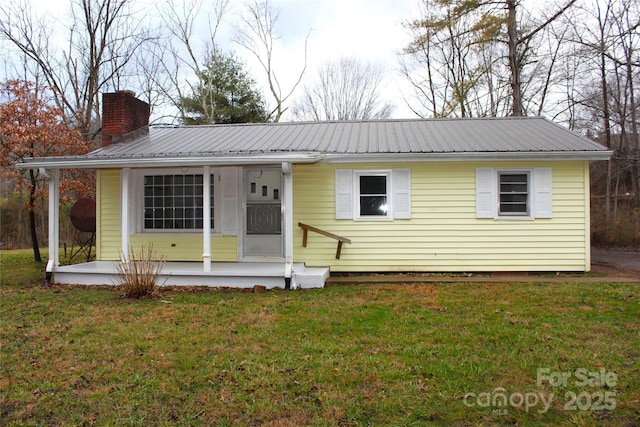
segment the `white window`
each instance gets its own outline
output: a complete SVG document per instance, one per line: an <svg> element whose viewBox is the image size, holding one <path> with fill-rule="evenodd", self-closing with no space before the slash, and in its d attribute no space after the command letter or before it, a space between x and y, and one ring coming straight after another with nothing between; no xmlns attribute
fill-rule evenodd
<svg viewBox="0 0 640 427"><path fill-rule="evenodd" d="M203 174L189 173L186 174L145 174L143 178L143 230L203 230ZM214 228L214 180L212 175L210 187L211 201L211 227Z"/></svg>
<svg viewBox="0 0 640 427"><path fill-rule="evenodd" d="M164 169L137 169L132 176L130 189L132 196L130 222L135 225L135 232L168 233L185 233L202 231L204 218L204 181L202 168L168 168ZM220 168L210 168L210 199L211 231L216 234L234 236L238 234L238 220L239 216L238 193L239 167L222 167Z"/></svg>
<svg viewBox="0 0 640 427"><path fill-rule="evenodd" d="M499 193L498 208L498 214L501 216L528 216L530 213L530 197L529 186L530 176L528 172L504 172L498 171L498 189Z"/></svg>
<svg viewBox="0 0 640 427"><path fill-rule="evenodd" d="M411 217L410 174L410 169L376 170L365 170L337 169L336 174L336 219L378 220L407 219Z"/></svg>
<svg viewBox="0 0 640 427"><path fill-rule="evenodd" d="M389 180L390 172L355 172L356 183L355 188L357 196L356 199L356 217L361 218L374 218L385 219L390 217L390 210L388 204L391 198L388 190L390 189Z"/></svg>
<svg viewBox="0 0 640 427"><path fill-rule="evenodd" d="M552 177L551 168L514 169L484 168L477 168L476 173L476 217L481 218L508 219L519 219L552 218Z"/></svg>

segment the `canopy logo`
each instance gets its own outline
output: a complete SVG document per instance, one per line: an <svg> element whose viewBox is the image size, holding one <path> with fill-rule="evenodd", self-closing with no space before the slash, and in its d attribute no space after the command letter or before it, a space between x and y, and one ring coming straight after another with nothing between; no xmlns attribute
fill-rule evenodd
<svg viewBox="0 0 640 427"><path fill-rule="evenodd" d="M463 403L469 407L477 407L492 408L494 414L504 415L508 413L508 408L523 408L527 412L532 409L536 409L538 413L546 413L550 408L556 397L554 393L532 392L509 392L501 387L497 387L492 392L468 393L463 397ZM550 386L553 389L560 387L591 388L604 388L611 389L617 385L618 378L616 373L602 368L593 371L583 368L579 368L573 371L552 371L548 368L537 368L536 386L544 389ZM584 390L577 392L569 390L564 393L564 403L563 407L564 411L580 410L584 411L613 410L617 406L615 391L594 390L596 391Z"/></svg>

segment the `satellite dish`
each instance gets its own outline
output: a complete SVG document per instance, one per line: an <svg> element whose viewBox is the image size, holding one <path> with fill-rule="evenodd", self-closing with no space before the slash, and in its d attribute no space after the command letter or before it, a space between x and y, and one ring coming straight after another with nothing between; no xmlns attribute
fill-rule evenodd
<svg viewBox="0 0 640 427"><path fill-rule="evenodd" d="M71 221L73 225L78 231L94 233L96 230L96 204L94 199L86 198L79 198L71 209L70 214Z"/></svg>
<svg viewBox="0 0 640 427"><path fill-rule="evenodd" d="M76 256L80 254L86 254L86 259L88 263L92 258L92 248L95 242L96 222L96 204L94 199L86 198L79 198L70 210L70 220L75 229L73 239L70 258L72 262ZM90 233L90 237L86 237L87 235L81 233ZM66 254L66 243L65 245L65 256ZM79 246L75 249L76 244Z"/></svg>

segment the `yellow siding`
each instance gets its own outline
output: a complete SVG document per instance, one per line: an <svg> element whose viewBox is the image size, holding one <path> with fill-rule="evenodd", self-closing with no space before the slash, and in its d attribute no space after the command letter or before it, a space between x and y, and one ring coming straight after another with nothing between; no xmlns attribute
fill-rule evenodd
<svg viewBox="0 0 640 427"><path fill-rule="evenodd" d="M294 260L308 265L331 266L332 271L452 271L588 271L588 225L588 162L573 162L501 163L454 163L319 165L296 165L294 169ZM551 167L553 171L553 218L520 221L477 219L475 215L475 173L477 167ZM336 168L369 169L388 169L411 167L412 216L411 220L379 221L335 220L334 179ZM298 221L352 239L352 245L344 244L340 261L335 259L336 241L314 233L309 233L307 248L302 248L302 231L297 225Z"/></svg>
<svg viewBox="0 0 640 427"><path fill-rule="evenodd" d="M98 170L97 177L97 212L99 212L97 223L97 260L120 260L121 245L120 228L120 170L114 169ZM202 261L203 246L202 235L196 233L182 234L151 234L141 233L130 236L130 245L133 250L138 250L143 244L146 248L152 243L156 253L170 261ZM237 236L212 236L212 261L220 261L235 262L238 258L237 253L238 249Z"/></svg>
<svg viewBox="0 0 640 427"><path fill-rule="evenodd" d="M197 233L183 234L171 234L138 234L130 237L130 245L134 251L138 251L143 245L146 249L151 243L156 254L163 257L168 261L202 261L203 247L203 242L202 235ZM212 236L211 243L211 247L212 261L220 261L233 262L237 261L237 237L233 236Z"/></svg>
<svg viewBox="0 0 640 427"><path fill-rule="evenodd" d="M97 229L96 238L97 260L116 260L120 259L121 244L120 229L120 169L101 169L97 171L97 200L96 204L97 214Z"/></svg>

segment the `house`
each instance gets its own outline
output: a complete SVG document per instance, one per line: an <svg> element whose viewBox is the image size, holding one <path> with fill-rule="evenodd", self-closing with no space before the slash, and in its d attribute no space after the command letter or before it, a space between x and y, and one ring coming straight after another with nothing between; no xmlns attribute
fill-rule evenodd
<svg viewBox="0 0 640 427"><path fill-rule="evenodd" d="M110 283L116 261L127 257L130 249L152 244L156 252L166 258L164 283L240 286L320 287L330 272L435 272L590 271L589 161L606 160L612 154L605 147L542 118L501 118L282 123L176 127L170 126L148 127L149 106L127 91L103 95L103 147L84 156L27 159L17 168L43 168L50 177L50 259L46 270L60 283ZM93 168L97 170L97 260L91 263L62 267L58 265L58 172L60 168Z"/></svg>

